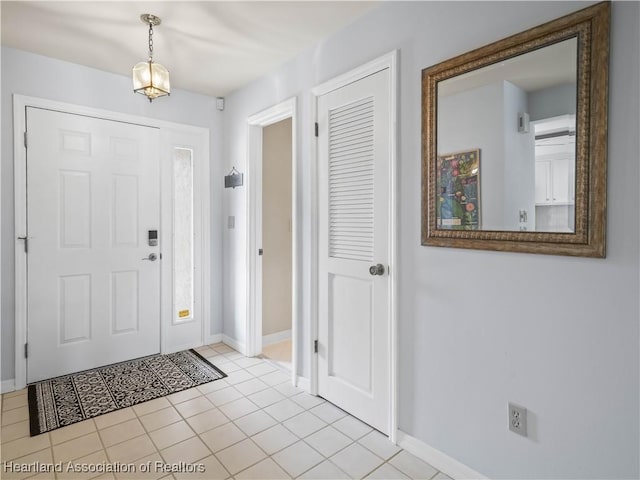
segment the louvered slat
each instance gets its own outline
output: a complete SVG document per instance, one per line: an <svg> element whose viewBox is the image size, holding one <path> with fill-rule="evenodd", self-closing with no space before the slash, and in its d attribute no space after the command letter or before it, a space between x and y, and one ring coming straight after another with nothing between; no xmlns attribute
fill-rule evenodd
<svg viewBox="0 0 640 480"><path fill-rule="evenodd" d="M369 97L333 110L329 112L329 257L364 261L373 261L373 190L374 186L373 155L373 98Z"/></svg>

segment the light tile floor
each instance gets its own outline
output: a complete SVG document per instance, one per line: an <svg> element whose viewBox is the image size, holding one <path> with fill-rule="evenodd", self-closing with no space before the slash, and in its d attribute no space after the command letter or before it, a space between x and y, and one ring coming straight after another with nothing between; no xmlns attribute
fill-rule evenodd
<svg viewBox="0 0 640 480"><path fill-rule="evenodd" d="M196 349L228 374L226 378L30 438L26 389L3 395L1 399L1 459L0 478L5 479L152 479L330 479L370 478L375 479L421 479L444 480L449 478L426 463L389 442L383 435L321 398L312 396L292 386L288 376L264 360L245 357L222 343ZM51 473L7 471L6 466L9 461L19 464L41 465L62 462L65 470L69 462L95 471ZM117 465L134 464L137 472L96 473L94 465ZM186 473L186 464L200 465L204 472ZM151 472L145 474L139 470L142 465L151 465ZM162 470L173 467L183 471ZM161 468L156 471L156 461Z"/></svg>

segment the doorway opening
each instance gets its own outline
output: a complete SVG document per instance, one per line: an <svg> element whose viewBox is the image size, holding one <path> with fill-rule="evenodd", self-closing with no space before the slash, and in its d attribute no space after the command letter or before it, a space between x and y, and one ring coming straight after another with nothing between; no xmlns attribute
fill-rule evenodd
<svg viewBox="0 0 640 480"><path fill-rule="evenodd" d="M278 367L291 373L293 385L298 385L297 368L297 357L300 286L297 273L300 255L299 249L297 219L296 120L296 99L292 98L249 117L248 122L249 157L247 190L249 210L249 223L247 243L247 303L246 344L244 353L248 356L262 356L269 359Z"/></svg>
<svg viewBox="0 0 640 480"><path fill-rule="evenodd" d="M575 232L575 173L576 141L575 114L565 114L532 122L535 134L535 215L533 221L536 231L571 233Z"/></svg>
<svg viewBox="0 0 640 480"><path fill-rule="evenodd" d="M262 319L262 356L269 360L281 368L290 372L292 368L292 344L291 340L292 324L292 164L292 119L288 118L263 128L262 161Z"/></svg>

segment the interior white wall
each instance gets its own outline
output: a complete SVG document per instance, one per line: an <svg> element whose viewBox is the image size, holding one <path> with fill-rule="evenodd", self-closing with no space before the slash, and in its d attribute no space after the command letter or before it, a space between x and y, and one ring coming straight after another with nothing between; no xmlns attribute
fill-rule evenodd
<svg viewBox="0 0 640 480"><path fill-rule="evenodd" d="M14 220L12 94L19 94L47 99L208 128L210 132L211 192L211 310L212 314L206 334L219 334L222 330L222 209L222 197L224 169L221 161L222 113L216 110L214 98L173 88L171 97L159 99L150 104L144 97L133 93L130 78L2 46L1 61L1 171L1 262L2 266L1 317L2 344L1 373L2 380L14 379L15 362L14 335Z"/></svg>
<svg viewBox="0 0 640 480"><path fill-rule="evenodd" d="M310 88L394 49L400 49L399 174L399 426L405 432L492 478L637 478L639 474L639 216L632 211L638 204L639 59L638 55L640 5L635 2L613 3L611 39L607 259L592 259L427 247L420 246L421 69L446 59L586 6L585 2L388 2L263 78L228 97L224 121L226 167L246 171L247 117L296 94L299 101L298 177L302 255L300 277L303 282L301 341L302 375L309 375L308 354L311 341L309 329L309 232L314 213L310 208L310 148L313 129L310 105ZM239 188L225 191L225 212L236 217L236 230L225 230L224 333L244 343L246 267L246 192ZM530 410L530 438L519 437L507 430L507 401L523 405Z"/></svg>

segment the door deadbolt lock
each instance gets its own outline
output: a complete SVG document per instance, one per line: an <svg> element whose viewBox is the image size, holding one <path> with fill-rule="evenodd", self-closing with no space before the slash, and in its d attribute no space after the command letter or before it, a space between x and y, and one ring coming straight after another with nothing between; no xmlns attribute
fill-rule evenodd
<svg viewBox="0 0 640 480"><path fill-rule="evenodd" d="M157 254L153 253L150 253L148 257L143 258L142 260L155 261L158 259Z"/></svg>
<svg viewBox="0 0 640 480"><path fill-rule="evenodd" d="M149 230L148 233L148 245L154 247L154 246L158 246L158 230Z"/></svg>
<svg viewBox="0 0 640 480"><path fill-rule="evenodd" d="M385 267L381 264L376 264L378 265L374 265L369 268L369 273L373 276L379 275L378 276L384 275L385 271Z"/></svg>

